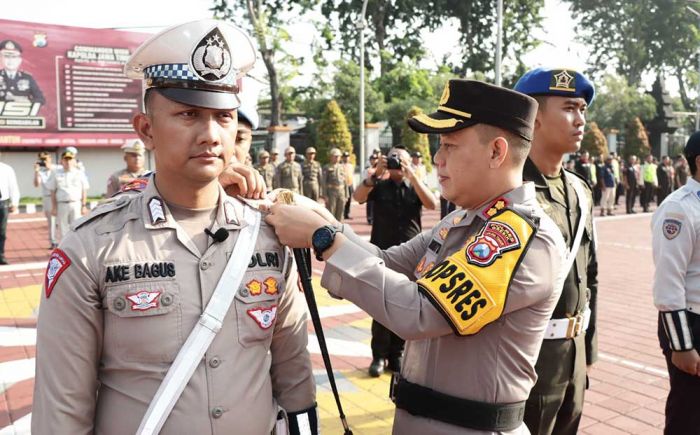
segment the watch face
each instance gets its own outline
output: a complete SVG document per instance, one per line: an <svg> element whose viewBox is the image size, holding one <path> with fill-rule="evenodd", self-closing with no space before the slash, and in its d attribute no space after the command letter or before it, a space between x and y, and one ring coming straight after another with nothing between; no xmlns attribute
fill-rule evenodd
<svg viewBox="0 0 700 435"><path fill-rule="evenodd" d="M312 242L315 249L322 251L326 249L332 243L333 239L331 231L324 227L316 231L313 235Z"/></svg>

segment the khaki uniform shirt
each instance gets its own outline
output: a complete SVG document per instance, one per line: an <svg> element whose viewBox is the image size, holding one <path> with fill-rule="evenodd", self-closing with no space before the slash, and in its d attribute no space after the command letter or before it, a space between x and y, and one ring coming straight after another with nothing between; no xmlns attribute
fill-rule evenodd
<svg viewBox="0 0 700 435"><path fill-rule="evenodd" d="M342 197L347 197L347 188L344 164L340 163L328 164L324 166L321 182L321 195L327 197L330 195L339 195Z"/></svg>
<svg viewBox="0 0 700 435"><path fill-rule="evenodd" d="M560 294L555 285L559 275L565 249L560 232L537 204L533 185L529 183L503 195L511 206L540 224L511 281L502 315L472 336L458 336L437 308L419 291L415 280L445 258L463 248L466 241L484 227L486 206L476 210L458 210L450 214L431 230L422 233L406 243L383 251L363 241L345 226L343 232L350 238L328 259L322 278L322 285L333 294L351 301L361 307L373 318L407 340L401 375L409 381L455 397L490 403L512 403L526 400L536 380L535 365L542 341L545 328ZM398 409L394 419L394 434L457 434L490 433L472 430L413 415ZM514 434L526 431L524 424Z"/></svg>
<svg viewBox="0 0 700 435"><path fill-rule="evenodd" d="M122 187L135 179L140 177L147 172L146 168L136 172L131 172L126 169L122 169L114 173L110 176L108 180L107 185L106 197L110 197L119 192Z"/></svg>
<svg viewBox="0 0 700 435"><path fill-rule="evenodd" d="M266 189L269 191L273 189L273 181L275 173L275 166L271 163L268 162L267 164L263 165L258 164L255 168L260 173L263 178L266 185Z"/></svg>
<svg viewBox="0 0 700 435"><path fill-rule="evenodd" d="M304 190L302 193L308 196L307 189L320 189L321 178L322 174L322 167L319 162L314 160L315 161L307 161L302 165L303 181L303 186Z"/></svg>
<svg viewBox="0 0 700 435"><path fill-rule="evenodd" d="M143 192L124 194L77 223L49 260L48 286L42 293L37 336L37 355L32 430L36 434L134 434L173 360L199 318L215 289L238 237L244 205L221 191L213 232L222 227L229 231L229 238L219 243L211 242L202 255L163 203L153 182ZM312 407L315 400L315 388L307 345L306 307L291 269L291 255L280 245L272 228L263 221L251 260L224 323L164 425L162 434L270 434L280 406L291 413Z"/></svg>
<svg viewBox="0 0 700 435"><path fill-rule="evenodd" d="M301 166L296 162L290 162L284 161L277 166L273 183L273 188L285 188L297 193L301 193L302 179L302 173Z"/></svg>
<svg viewBox="0 0 700 435"><path fill-rule="evenodd" d="M81 201L83 190L89 190L89 185L85 173L76 168L66 172L62 167L56 167L53 171L46 184L49 191L56 191L56 198L57 202L72 202Z"/></svg>

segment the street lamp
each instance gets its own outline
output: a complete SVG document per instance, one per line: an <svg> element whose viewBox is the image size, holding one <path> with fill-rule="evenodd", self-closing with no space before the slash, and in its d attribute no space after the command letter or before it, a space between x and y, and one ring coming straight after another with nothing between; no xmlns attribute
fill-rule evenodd
<svg viewBox="0 0 700 435"><path fill-rule="evenodd" d="M698 85L698 94L696 98L696 105L695 126L695 131L698 131L700 128L700 79ZM686 4L687 11L688 10L699 18L700 18L700 13L692 7ZM698 72L700 75L700 48L698 51ZM698 25L698 29L700 29L700 25ZM698 2L693 2L696 3Z"/></svg>
<svg viewBox="0 0 700 435"><path fill-rule="evenodd" d="M495 71L495 83L497 86L501 86L501 72L502 50L502 41L503 19L503 0L497 0L497 41L496 48Z"/></svg>
<svg viewBox="0 0 700 435"><path fill-rule="evenodd" d="M359 32L360 66L359 119L359 140L360 144L359 159L359 163L360 175L363 171L365 162L365 76L365 61L364 57L365 49L364 30L366 26L365 18L368 0L364 0L363 2L360 19L357 24L357 28Z"/></svg>

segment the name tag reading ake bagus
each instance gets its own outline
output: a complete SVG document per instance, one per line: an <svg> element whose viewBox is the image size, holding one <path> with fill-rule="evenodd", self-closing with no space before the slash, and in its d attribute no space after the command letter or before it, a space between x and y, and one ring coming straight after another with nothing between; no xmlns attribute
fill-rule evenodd
<svg viewBox="0 0 700 435"><path fill-rule="evenodd" d="M424 294L443 315L458 335L463 336L476 334L486 325L498 319L503 311L510 283L528 247L535 230L530 221L510 209L506 209L488 220L479 233L468 240L464 247L438 264L417 281L420 292Z"/></svg>

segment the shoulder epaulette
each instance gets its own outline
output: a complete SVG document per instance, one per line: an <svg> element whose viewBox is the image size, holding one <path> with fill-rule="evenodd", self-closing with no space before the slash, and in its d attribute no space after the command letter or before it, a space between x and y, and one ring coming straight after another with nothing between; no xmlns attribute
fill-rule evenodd
<svg viewBox="0 0 700 435"><path fill-rule="evenodd" d="M99 205L88 214L75 221L71 226L71 230L74 231L87 223L107 214L125 207L135 198L141 195L132 194L130 195L121 195L111 198Z"/></svg>

